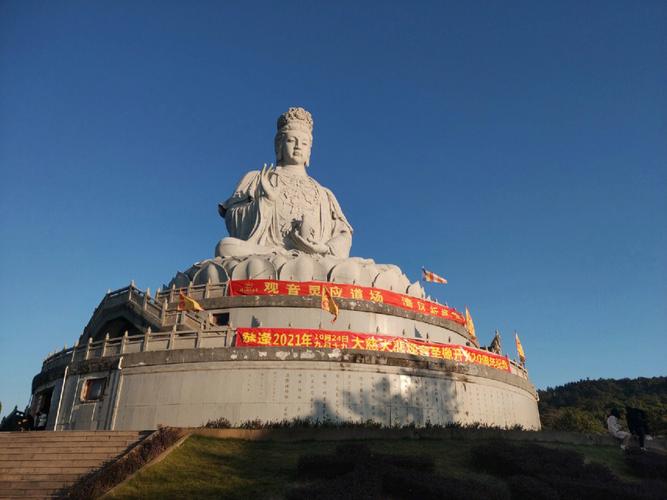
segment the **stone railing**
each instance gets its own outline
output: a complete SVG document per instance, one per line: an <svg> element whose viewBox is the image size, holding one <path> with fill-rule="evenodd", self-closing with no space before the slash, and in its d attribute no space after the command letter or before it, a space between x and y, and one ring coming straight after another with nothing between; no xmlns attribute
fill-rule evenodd
<svg viewBox="0 0 667 500"><path fill-rule="evenodd" d="M127 287L108 292L93 313L92 318L87 329L94 325L96 320L103 310L126 303L130 303L157 324L163 327L170 327L177 323L193 329L200 328L207 321L193 313L179 311L173 308L169 310L169 304L178 300L180 290L197 299L206 298L210 296L222 296L225 292L224 285L205 285L179 289L173 288L166 291L158 291L153 298L148 288L145 292L139 289L132 283Z"/></svg>
<svg viewBox="0 0 667 500"><path fill-rule="evenodd" d="M512 374L519 376L525 379L528 379L528 373L526 368L522 365L513 360L510 359L510 370Z"/></svg>
<svg viewBox="0 0 667 500"><path fill-rule="evenodd" d="M155 296L155 300L161 303L166 300L169 303L179 300L179 293L182 292L195 300L222 297L227 295L227 287L226 283L217 283L219 284L189 285L188 287L180 288L173 287L165 290L158 290Z"/></svg>
<svg viewBox="0 0 667 500"><path fill-rule="evenodd" d="M144 334L131 336L127 335L115 338L109 338L109 336L97 341L90 339L86 343L78 344L73 347L64 349L47 357L43 364L42 371L65 365L74 362L97 358L119 356L125 354L150 351L222 347L232 347L236 329L225 327L217 329L180 331L175 329L167 332L155 332L148 331Z"/></svg>
<svg viewBox="0 0 667 500"><path fill-rule="evenodd" d="M152 297L148 288L145 293L132 283L128 286L108 293L93 314L93 319L102 309L129 302L153 316L164 326L171 327L170 331L153 332L149 329L145 334L129 336L127 331L122 337L110 338L108 334L102 339L97 341L88 338L88 342L50 354L43 362L43 371L60 366L65 366L71 362L110 356L118 356L128 353L162 350L222 347L232 347L237 329L228 326L222 327L213 327L200 317L193 313L168 309L168 305L178 300L180 291L197 300L227 296L226 284L191 285L187 287L160 290ZM525 367L513 360L509 360L511 373L524 379L528 379L528 373Z"/></svg>
<svg viewBox="0 0 667 500"><path fill-rule="evenodd" d="M112 339L108 336L96 342L91 339L86 343L67 348L48 357L43 364L42 371L85 360L119 356L126 354L139 352L223 347L233 347L236 333L236 328L225 327L213 330L180 331L173 329L168 332L160 332L154 333L149 330L146 334L130 336L126 335ZM526 368L510 359L510 370L512 374L527 380L528 376Z"/></svg>

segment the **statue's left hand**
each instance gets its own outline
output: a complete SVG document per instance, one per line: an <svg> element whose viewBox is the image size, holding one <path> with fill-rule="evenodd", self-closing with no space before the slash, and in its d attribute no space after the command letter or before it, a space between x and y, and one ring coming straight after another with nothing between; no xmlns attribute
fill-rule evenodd
<svg viewBox="0 0 667 500"><path fill-rule="evenodd" d="M329 248L327 245L310 241L304 238L296 231L291 235L298 249L307 253L314 254L325 254L329 252Z"/></svg>

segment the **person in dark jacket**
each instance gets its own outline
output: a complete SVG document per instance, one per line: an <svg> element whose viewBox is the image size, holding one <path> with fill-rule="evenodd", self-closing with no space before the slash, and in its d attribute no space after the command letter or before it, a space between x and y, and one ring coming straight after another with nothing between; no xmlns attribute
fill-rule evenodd
<svg viewBox="0 0 667 500"><path fill-rule="evenodd" d="M633 408L626 405L626 418L628 429L632 434L638 436L639 444L641 449L645 451L645 441L646 437L649 432L646 413L642 410L638 408Z"/></svg>

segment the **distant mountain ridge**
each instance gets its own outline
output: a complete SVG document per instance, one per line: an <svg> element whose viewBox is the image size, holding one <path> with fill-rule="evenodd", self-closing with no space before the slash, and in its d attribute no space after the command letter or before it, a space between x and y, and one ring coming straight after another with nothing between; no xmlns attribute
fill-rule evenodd
<svg viewBox="0 0 667 500"><path fill-rule="evenodd" d="M667 434L667 377L666 377L584 380L538 391L540 399L539 407L542 424L545 429L568 430L582 432L606 432L605 423L609 409L616 407L623 413L625 405L644 409L647 413L651 432L655 435Z"/></svg>

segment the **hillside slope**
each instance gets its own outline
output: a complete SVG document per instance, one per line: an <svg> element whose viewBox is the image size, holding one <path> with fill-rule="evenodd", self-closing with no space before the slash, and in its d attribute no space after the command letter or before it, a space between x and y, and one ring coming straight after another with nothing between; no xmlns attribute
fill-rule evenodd
<svg viewBox="0 0 667 500"><path fill-rule="evenodd" d="M605 432L605 422L610 408L616 407L623 412L625 405L644 409L648 414L651 433L658 435L667 433L667 377L651 377L653 378L584 380L538 391L540 399L539 407L542 424L545 429L568 430L583 432Z"/></svg>

